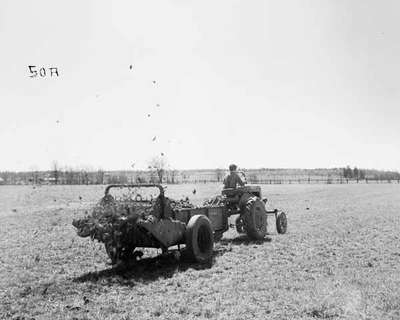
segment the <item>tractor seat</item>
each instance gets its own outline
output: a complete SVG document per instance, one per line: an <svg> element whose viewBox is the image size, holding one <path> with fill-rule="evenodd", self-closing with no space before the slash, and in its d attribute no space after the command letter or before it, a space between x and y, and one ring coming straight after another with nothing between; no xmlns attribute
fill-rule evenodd
<svg viewBox="0 0 400 320"><path fill-rule="evenodd" d="M235 197L238 194L237 189L233 188L227 188L222 190L222 195L223 195L229 198L231 197Z"/></svg>

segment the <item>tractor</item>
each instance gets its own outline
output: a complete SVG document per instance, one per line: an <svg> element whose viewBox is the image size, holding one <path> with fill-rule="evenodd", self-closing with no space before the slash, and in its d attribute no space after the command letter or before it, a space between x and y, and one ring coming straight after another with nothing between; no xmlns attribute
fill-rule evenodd
<svg viewBox="0 0 400 320"><path fill-rule="evenodd" d="M262 240L267 233L267 217L271 215L275 216L277 232L282 234L286 232L287 226L287 221L285 213L276 209L272 210L266 210L266 199L262 200L260 187L248 185L234 189L224 189L221 195L205 202L202 206L196 207L192 205L181 205L177 202L166 197L162 186L155 184L136 184L132 185L110 185L106 187L104 196L99 203L108 212L118 212L117 216L112 218L112 228L105 230L105 222L95 224L88 218L73 221L79 236L97 239L105 244L106 252L114 265L119 261L131 258L135 253L144 254L134 249L143 247L161 248L163 253L167 253L170 247L184 245L186 254L195 261L202 263L209 261L212 257L214 242L220 240L224 232L228 230L230 226L228 218L233 215L238 215L235 223L238 233L246 233L251 240ZM129 201L116 199L109 193L112 188L122 189L126 188L138 190L145 188L158 188L158 194L156 198L147 199L138 193Z"/></svg>
<svg viewBox="0 0 400 320"><path fill-rule="evenodd" d="M286 233L287 227L287 218L285 213L277 209L267 210L266 206L267 200L266 198L262 199L260 186L248 186L250 185L232 189L226 189L222 190L222 201L225 205L229 216L237 214L239 215L235 222L237 233L246 233L250 239L257 240L261 240L267 235L267 216L274 216L276 221L276 228L278 233L282 234Z"/></svg>

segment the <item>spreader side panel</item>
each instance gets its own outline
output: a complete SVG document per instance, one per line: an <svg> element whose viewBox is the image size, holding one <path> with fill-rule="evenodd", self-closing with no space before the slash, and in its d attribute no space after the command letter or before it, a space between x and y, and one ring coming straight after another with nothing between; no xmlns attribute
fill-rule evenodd
<svg viewBox="0 0 400 320"><path fill-rule="evenodd" d="M208 210L208 217L210 220L214 231L225 230L226 230L227 226L228 218L227 220L226 208L223 206L220 206L216 207L211 207L207 208Z"/></svg>

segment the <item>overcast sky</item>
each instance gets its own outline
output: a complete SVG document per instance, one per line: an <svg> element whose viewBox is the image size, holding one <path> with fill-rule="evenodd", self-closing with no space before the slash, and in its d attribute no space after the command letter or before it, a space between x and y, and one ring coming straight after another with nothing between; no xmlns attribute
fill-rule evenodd
<svg viewBox="0 0 400 320"><path fill-rule="evenodd" d="M232 161L242 167L337 167L349 164L365 168L400 169L400 2L371 0L203 1L176 0L172 1L54 1L13 1L1 0L0 5L0 171L9 170L49 169L52 161L56 160L62 165L112 169L142 169L153 156L164 154L173 169L227 167ZM58 68L59 76L30 78L29 65Z"/></svg>

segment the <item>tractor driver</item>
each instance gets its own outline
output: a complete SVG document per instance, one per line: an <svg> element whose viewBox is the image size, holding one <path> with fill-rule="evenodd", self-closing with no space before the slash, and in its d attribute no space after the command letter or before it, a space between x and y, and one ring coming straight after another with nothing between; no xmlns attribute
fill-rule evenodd
<svg viewBox="0 0 400 320"><path fill-rule="evenodd" d="M223 182L224 184L224 189L232 188L236 190L237 186L244 186L244 183L237 173L236 170L237 170L237 166L235 164L231 164L229 167L230 174L225 177Z"/></svg>

